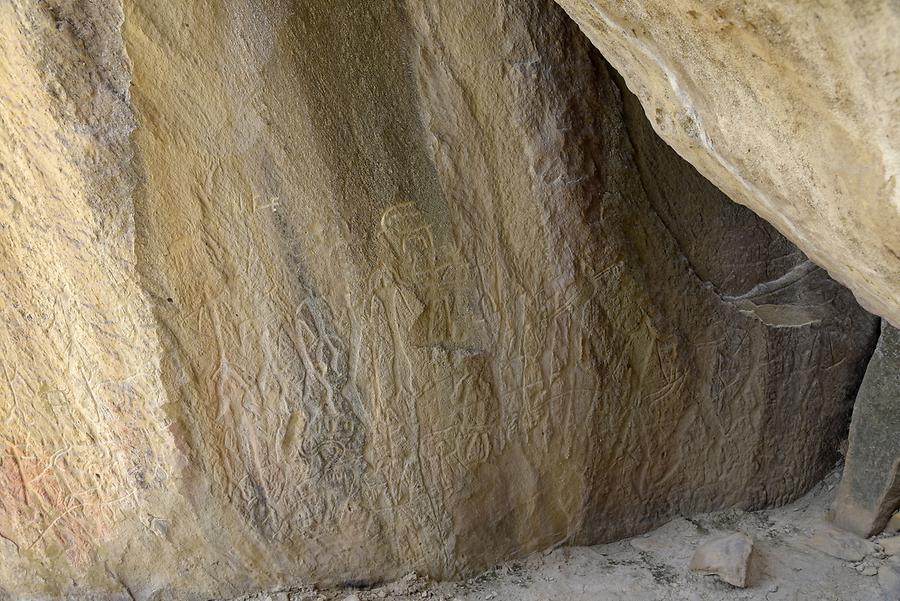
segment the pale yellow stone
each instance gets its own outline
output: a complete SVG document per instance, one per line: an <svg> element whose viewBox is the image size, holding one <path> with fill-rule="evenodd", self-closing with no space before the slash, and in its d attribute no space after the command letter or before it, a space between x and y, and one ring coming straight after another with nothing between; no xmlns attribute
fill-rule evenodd
<svg viewBox="0 0 900 601"><path fill-rule="evenodd" d="M772 224L833 276L853 290L862 305L900 327L900 77L900 13L894 0L828 2L815 4L800 0L725 1L683 0L558 0L639 97L656 132L735 201L745 204Z"/></svg>

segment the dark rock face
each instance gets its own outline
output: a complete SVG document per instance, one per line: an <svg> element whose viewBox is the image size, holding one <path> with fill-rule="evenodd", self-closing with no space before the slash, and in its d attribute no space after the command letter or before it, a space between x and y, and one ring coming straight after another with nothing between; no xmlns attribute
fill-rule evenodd
<svg viewBox="0 0 900 601"><path fill-rule="evenodd" d="M12 595L209 598L308 583L381 580L416 570L436 576L461 575L503 558L561 543L610 540L654 526L678 514L727 506L756 507L798 496L830 467L878 324L849 295L757 216L731 203L655 137L642 115L577 28L551 2L311 2L189 3L141 0L109 15L73 10L77 35L59 43L55 16L25 1L3 6L4 103L0 185L16 203L2 206L10 235L0 240L0 286L7 337L0 337L5 456L0 469L0 586ZM100 88L131 80L116 137L83 124L99 110L89 95L50 93L42 82L40 53L54 39L61 81ZM99 161L108 177L93 178Z"/></svg>
<svg viewBox="0 0 900 601"><path fill-rule="evenodd" d="M810 5L801 2L720 0L713 3L696 0L557 0L636 93L655 129L666 142L735 201L752 209L854 292L862 305L900 327L900 185L900 137L900 77L900 12L891 0Z"/></svg>
<svg viewBox="0 0 900 601"><path fill-rule="evenodd" d="M834 520L839 526L865 537L882 531L894 512L900 507L900 402L900 331L883 321L878 344L868 366L854 406L849 441L849 447L843 476L834 507Z"/></svg>

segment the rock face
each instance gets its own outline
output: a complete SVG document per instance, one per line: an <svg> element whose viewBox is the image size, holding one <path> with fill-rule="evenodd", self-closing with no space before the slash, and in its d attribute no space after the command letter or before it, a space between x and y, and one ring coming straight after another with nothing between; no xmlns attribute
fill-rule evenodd
<svg viewBox="0 0 900 601"><path fill-rule="evenodd" d="M834 522L841 527L866 537L880 532L886 527L894 512L900 509L900 330L883 323L878 345L869 363L854 406L849 439L849 446L843 476L834 505Z"/></svg>
<svg viewBox="0 0 900 601"><path fill-rule="evenodd" d="M900 327L900 111L900 10L894 1L808 3L800 0L767 0L751 3L735 0L558 0L636 93L658 134L728 195L765 218L840 281L850 287L864 306Z"/></svg>
<svg viewBox="0 0 900 601"><path fill-rule="evenodd" d="M649 528L683 512L783 502L804 491L829 467L863 368L875 342L877 324L845 291L758 217L729 201L656 139L633 98L623 97L600 56L553 3L316 0L309 2L86 2L14 0L0 4L0 420L0 597L205 599L307 583L366 582L417 571L448 577L556 543L605 541Z"/></svg>

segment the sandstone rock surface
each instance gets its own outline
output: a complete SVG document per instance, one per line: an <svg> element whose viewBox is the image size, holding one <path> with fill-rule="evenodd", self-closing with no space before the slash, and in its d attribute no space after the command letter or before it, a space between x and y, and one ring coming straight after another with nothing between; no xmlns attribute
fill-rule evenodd
<svg viewBox="0 0 900 601"><path fill-rule="evenodd" d="M852 289L862 305L900 327L900 74L900 6L893 0L810 3L802 0L745 2L736 0L558 0L622 76L640 100L657 133L733 199L753 209L800 247L811 258Z"/></svg>
<svg viewBox="0 0 900 601"><path fill-rule="evenodd" d="M656 139L633 98L623 97L598 53L553 3L355 0L213 2L16 0L0 3L0 510L0 598L209 599L311 583L370 582L417 571L438 577L466 573L495 561L560 543L611 540L690 511L784 502L804 491L829 468L878 325L847 292L756 216L727 199Z"/></svg>

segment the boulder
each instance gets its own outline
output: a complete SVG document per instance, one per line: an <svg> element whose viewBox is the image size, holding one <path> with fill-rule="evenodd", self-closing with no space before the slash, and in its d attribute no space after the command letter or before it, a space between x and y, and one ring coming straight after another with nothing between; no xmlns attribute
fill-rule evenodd
<svg viewBox="0 0 900 601"><path fill-rule="evenodd" d="M221 2L16 0L0 3L0 414L0 598L209 599L316 584L364 586L412 572L440 578L469 574L495 562L566 542L592 543L640 533L685 513L786 502L807 490L833 463L863 366L875 345L877 324L844 289L756 215L731 202L662 143L596 51L559 8L549 2L342 0Z"/></svg>
<svg viewBox="0 0 900 601"><path fill-rule="evenodd" d="M695 551L689 567L693 571L708 575L714 575L725 582L737 587L744 588L748 585L747 577L748 567L753 546L752 538L743 533L737 533L704 543Z"/></svg>
<svg viewBox="0 0 900 601"><path fill-rule="evenodd" d="M722 1L685 0L558 0L638 96L654 129L688 161L736 201L749 207L799 246L811 259L853 290L862 305L900 327L900 136L900 26L900 14L894 1L808 3L798 0Z"/></svg>

